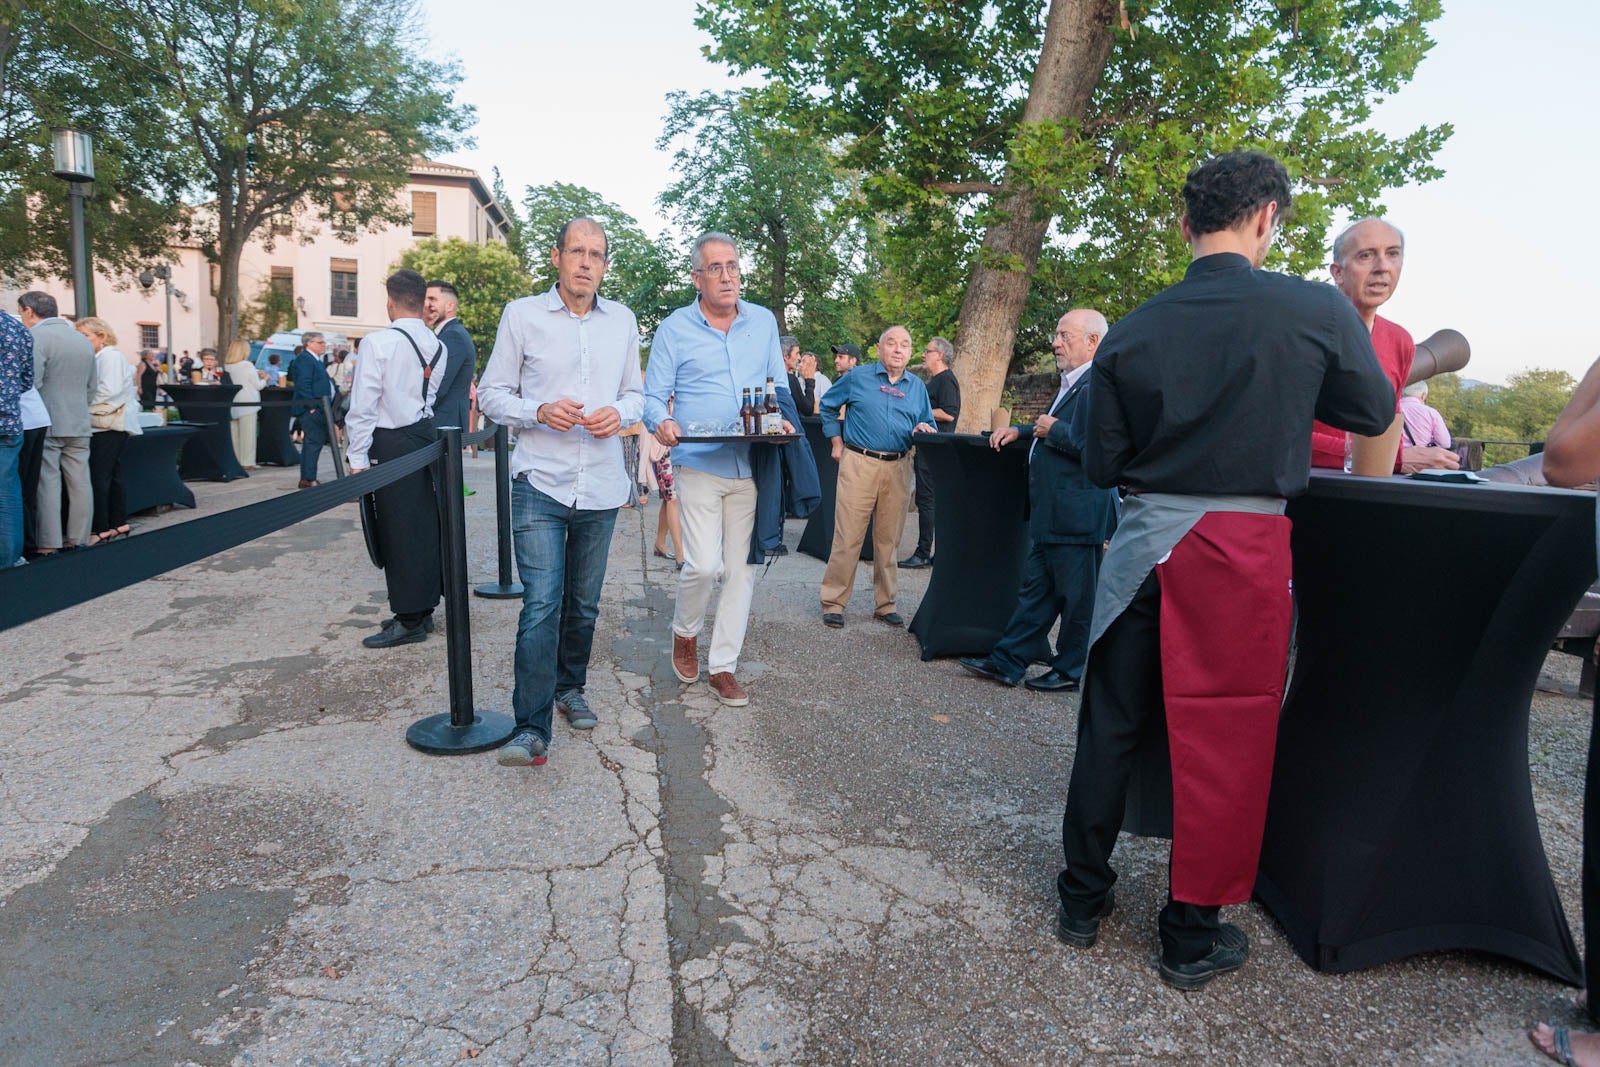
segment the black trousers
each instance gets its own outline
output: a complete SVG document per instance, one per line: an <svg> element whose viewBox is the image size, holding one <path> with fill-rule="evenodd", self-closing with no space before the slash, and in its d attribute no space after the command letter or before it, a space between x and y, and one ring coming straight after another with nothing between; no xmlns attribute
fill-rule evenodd
<svg viewBox="0 0 1600 1067"><path fill-rule="evenodd" d="M1020 680L1040 643L1046 639L1058 616L1062 620L1051 668L1068 677L1079 680L1083 677L1097 580L1103 552L1102 545L1033 544L1026 563L1017 605L1003 635L989 656L1012 680Z"/></svg>
<svg viewBox="0 0 1600 1067"><path fill-rule="evenodd" d="M129 434L120 430L98 430L91 437L89 468L93 499L92 533L104 534L124 524L127 516L125 492L121 477L121 455Z"/></svg>
<svg viewBox="0 0 1600 1067"><path fill-rule="evenodd" d="M1594 841L1594 835L1600 834L1600 688L1597 688L1585 780L1582 849L1582 884L1581 897L1584 925L1585 986L1588 991L1587 1009L1590 1019L1600 1023L1600 845Z"/></svg>
<svg viewBox="0 0 1600 1067"><path fill-rule="evenodd" d="M442 587L438 506L431 471L427 467L376 491L377 533L384 566L390 608L406 625L416 625L439 605ZM424 420L407 427L395 429L375 428L368 456L376 464L391 461L431 444L437 437L431 420ZM322 422L319 412L312 421Z"/></svg>
<svg viewBox="0 0 1600 1067"><path fill-rule="evenodd" d="M915 504L918 515L918 539L915 554L931 559L934 539L935 500L931 467L922 450L918 449L914 456L915 486Z"/></svg>
<svg viewBox="0 0 1600 1067"><path fill-rule="evenodd" d="M25 431L23 444L19 459L19 475L22 487L24 515L24 553L32 555L37 549L37 495L42 466L43 444L49 427L40 427Z"/></svg>
<svg viewBox="0 0 1600 1067"><path fill-rule="evenodd" d="M1089 652L1084 698L1080 707L1076 749L1061 832L1066 866L1056 880L1062 908L1071 917L1083 919L1097 915L1117 876L1108 863L1123 821L1130 770L1143 737L1166 728L1161 686L1159 617L1160 587L1152 572L1126 610L1110 626ZM1171 901L1169 888L1168 900L1161 912L1158 926L1163 956L1171 965L1192 962L1208 955L1217 938L1220 908Z"/></svg>

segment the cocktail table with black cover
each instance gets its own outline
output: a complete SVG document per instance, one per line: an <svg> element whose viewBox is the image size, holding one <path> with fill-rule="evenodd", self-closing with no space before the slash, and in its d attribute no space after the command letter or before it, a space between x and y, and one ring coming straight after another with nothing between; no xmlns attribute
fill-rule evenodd
<svg viewBox="0 0 1600 1067"><path fill-rule="evenodd" d="M300 452L291 437L292 408L283 402L293 398L292 387L263 387L260 392L263 405L259 410L257 444L255 462L262 465L293 466L300 462Z"/></svg>
<svg viewBox="0 0 1600 1067"><path fill-rule="evenodd" d="M124 446L120 459L127 511L131 514L157 506L170 504L193 508L196 503L193 493L182 481L178 472L178 450L200 432L200 428L181 425L145 428L141 434L130 436Z"/></svg>
<svg viewBox="0 0 1600 1067"><path fill-rule="evenodd" d="M230 403L241 387L231 383L223 385L180 384L163 384L160 388L173 399L184 422L201 428L201 432L184 445L179 470L185 480L229 481L248 476L238 461L232 445Z"/></svg>
<svg viewBox="0 0 1600 1067"><path fill-rule="evenodd" d="M838 464L832 457L830 440L822 433L820 416L801 416L801 429L810 445L817 470L821 495L819 504L809 517L797 547L798 551L823 561L829 560L833 540ZM872 522L869 520L860 555L861 560L872 560Z"/></svg>
<svg viewBox="0 0 1600 1067"><path fill-rule="evenodd" d="M1581 983L1581 966L1549 870L1535 815L1528 762L1528 713L1538 675L1556 634L1596 575L1593 493L1523 486L1422 484L1414 479L1371 479L1317 472L1308 493L1290 503L1299 622L1293 678L1283 713L1256 894L1283 926L1298 954L1319 971L1351 971L1427 950L1470 949L1510 956L1573 985Z"/></svg>
<svg viewBox="0 0 1600 1067"><path fill-rule="evenodd" d="M1022 574L1031 544L1026 518L1028 449L1032 439L1025 437L996 452L985 434L918 434L915 443L923 451L933 477L936 499L934 565L928 588L908 629L919 639L923 661L939 656L983 656L992 651L1017 605ZM1048 659L1048 649L1042 644L1032 658Z"/></svg>

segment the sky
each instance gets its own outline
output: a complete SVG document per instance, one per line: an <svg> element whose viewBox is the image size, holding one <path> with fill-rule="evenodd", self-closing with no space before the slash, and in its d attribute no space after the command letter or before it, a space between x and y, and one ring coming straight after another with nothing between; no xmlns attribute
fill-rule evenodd
<svg viewBox="0 0 1600 1067"><path fill-rule="evenodd" d="M1397 293L1382 312L1421 339L1441 328L1459 329L1474 347L1465 377L1499 383L1529 368L1555 368L1579 377L1600 354L1600 338L1583 323L1600 294L1590 259L1600 240L1600 211L1584 194L1600 177L1600 107L1595 69L1600 53L1600 6L1584 0L1554 0L1535 6L1480 0L1446 0L1444 16L1431 26L1436 45L1405 89L1377 107L1372 124L1392 135L1447 121L1456 131L1435 160L1446 176L1435 182L1385 193L1386 214L1407 234L1406 264ZM700 54L709 39L694 27L694 0L612 0L559 6L540 0L424 0L435 53L456 55L466 73L458 97L477 108L476 147L444 157L489 176L498 165L514 198L527 186L561 181L590 187L655 230L665 227L654 200L672 179L669 154L656 148L669 91L731 88L736 82Z"/></svg>

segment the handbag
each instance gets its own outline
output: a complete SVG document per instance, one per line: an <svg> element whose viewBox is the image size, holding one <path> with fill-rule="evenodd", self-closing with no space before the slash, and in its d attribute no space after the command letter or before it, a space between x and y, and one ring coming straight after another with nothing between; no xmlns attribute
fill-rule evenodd
<svg viewBox="0 0 1600 1067"><path fill-rule="evenodd" d="M92 404L90 409L92 430L122 430L124 426L124 414L126 401L113 405L109 402L99 402Z"/></svg>

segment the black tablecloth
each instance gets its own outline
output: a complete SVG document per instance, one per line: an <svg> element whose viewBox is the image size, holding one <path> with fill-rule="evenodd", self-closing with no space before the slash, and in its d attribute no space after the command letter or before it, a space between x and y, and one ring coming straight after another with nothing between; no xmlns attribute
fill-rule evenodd
<svg viewBox="0 0 1600 1067"><path fill-rule="evenodd" d="M143 429L143 433L128 437L121 454L121 466L127 512L134 513L161 505L173 504L193 508L196 502L192 491L184 485L178 474L178 451L186 441L200 432L197 428L178 425Z"/></svg>
<svg viewBox="0 0 1600 1067"><path fill-rule="evenodd" d="M224 385L164 384L160 387L175 401L184 423L200 428L201 432L184 446L180 463L180 475L187 480L227 481L248 477L234 453L231 434L230 402L242 387L230 383Z"/></svg>
<svg viewBox="0 0 1600 1067"><path fill-rule="evenodd" d="M802 429L811 447L818 473L821 492L820 503L809 518L798 545L798 551L824 561L829 558L833 540L838 464L832 457L830 440L822 433L820 416L801 416ZM873 560L872 541L873 523L869 520L860 555L861 560Z"/></svg>
<svg viewBox="0 0 1600 1067"><path fill-rule="evenodd" d="M1022 439L997 452L990 447L988 434L921 434L916 439L932 472L937 506L935 513L935 554L931 582L908 629L919 639L923 661L938 656L987 655L998 641L1017 604L1022 572L1031 544L1026 521L1028 439ZM1033 658L1048 659L1048 649L1042 645Z"/></svg>
<svg viewBox="0 0 1600 1067"><path fill-rule="evenodd" d="M291 438L291 408L287 406L263 406L259 412L255 463L262 465L294 466L299 464L301 454ZM293 389L285 387L265 387L260 390L263 404L286 401L292 399Z"/></svg>
<svg viewBox="0 0 1600 1067"><path fill-rule="evenodd" d="M1555 636L1596 575L1593 493L1505 485L1425 485L1410 479L1362 479L1332 473L1313 475L1311 492L1291 503L1299 627L1293 680L1283 714L1257 894L1283 925L1298 954L1318 970L1351 971L1423 951L1472 948L1518 959L1567 983L1581 983L1580 961L1551 878L1535 816L1527 756L1529 707L1538 675Z"/></svg>

